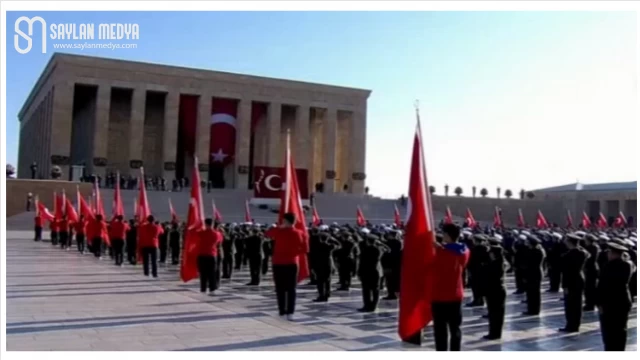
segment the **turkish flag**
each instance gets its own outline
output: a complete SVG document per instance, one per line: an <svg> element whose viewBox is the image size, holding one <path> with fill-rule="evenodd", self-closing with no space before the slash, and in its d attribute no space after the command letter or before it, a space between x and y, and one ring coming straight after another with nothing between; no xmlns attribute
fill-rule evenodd
<svg viewBox="0 0 640 360"><path fill-rule="evenodd" d="M112 209L113 219L117 216L125 216L124 211L120 188L120 176L119 172L117 172L115 182L114 200L113 201Z"/></svg>
<svg viewBox="0 0 640 360"><path fill-rule="evenodd" d="M453 219L451 211L449 207L447 206L444 219L444 223L447 224L453 224Z"/></svg>
<svg viewBox="0 0 640 360"><path fill-rule="evenodd" d="M468 207L466 211L466 216L465 216L467 224L468 227L472 228L476 227L477 223L470 209Z"/></svg>
<svg viewBox="0 0 640 360"><path fill-rule="evenodd" d="M214 221L221 223L222 221L222 217L216 206L214 201L212 199L212 212Z"/></svg>
<svg viewBox="0 0 640 360"><path fill-rule="evenodd" d="M172 221L172 223L178 223L178 217L176 213L172 204L171 198L168 199L170 213Z"/></svg>
<svg viewBox="0 0 640 360"><path fill-rule="evenodd" d="M536 226L539 228L548 228L549 226L548 221L547 223L546 219L543 214L539 209L537 214L536 221Z"/></svg>
<svg viewBox="0 0 640 360"><path fill-rule="evenodd" d="M197 249L199 238L198 232L204 228L204 216L201 187L200 184L200 174L198 168L198 158L194 156L194 166L192 170L192 184L190 196L190 200L187 219L187 229L184 244L184 248L180 271L180 277L183 282L187 282L198 277L197 258L198 254Z"/></svg>
<svg viewBox="0 0 640 360"><path fill-rule="evenodd" d="M582 226L585 228L590 228L592 225L590 218L587 216L586 212L583 211L582 220Z"/></svg>
<svg viewBox="0 0 640 360"><path fill-rule="evenodd" d="M84 199L80 194L78 189L78 200L80 204L79 206L80 210L80 215L81 213L84 218L84 220L94 220L94 214L89 204L86 203Z"/></svg>
<svg viewBox="0 0 640 360"><path fill-rule="evenodd" d="M627 221L622 211L620 211L614 222L614 227L624 227L627 225Z"/></svg>
<svg viewBox="0 0 640 360"><path fill-rule="evenodd" d="M146 191L144 170L141 166L140 170L139 189L137 210L137 214L139 217L140 223L146 222L149 215L151 215L151 211L148 203L148 199ZM196 184L194 182L192 186ZM198 180L198 185L200 184Z"/></svg>
<svg viewBox="0 0 640 360"><path fill-rule="evenodd" d="M404 249L402 253L401 280L399 306L398 334L403 341L410 341L416 336L420 334L422 330L432 319L431 305L433 281L433 271L432 266L435 256L435 242L433 213L424 159L419 118L414 139L409 183L407 215L405 226Z"/></svg>
<svg viewBox="0 0 640 360"><path fill-rule="evenodd" d="M312 225L317 227L318 226L320 225L321 220L317 211L316 207L314 206L312 210Z"/></svg>
<svg viewBox="0 0 640 360"><path fill-rule="evenodd" d="M573 221L570 210L567 210L567 228L573 228Z"/></svg>
<svg viewBox="0 0 640 360"><path fill-rule="evenodd" d="M401 216L400 218L400 213L396 205L394 203L394 222L397 227L401 227L402 225Z"/></svg>
<svg viewBox="0 0 640 360"><path fill-rule="evenodd" d="M245 222L252 222L252 218L250 212L249 205L249 201L247 200L245 200Z"/></svg>
<svg viewBox="0 0 640 360"><path fill-rule="evenodd" d="M105 215L103 201L101 196L100 189L97 180L94 183L95 203L95 209L94 213L96 214L100 214L103 218L103 220Z"/></svg>
<svg viewBox="0 0 640 360"><path fill-rule="evenodd" d="M280 198L283 187L284 168L256 166L254 169L254 198ZM308 169L295 169L296 175L299 182L299 188L301 199L308 199Z"/></svg>
<svg viewBox="0 0 640 360"><path fill-rule="evenodd" d="M237 105L237 100L216 98L212 98L212 102L210 134L210 162L215 166L219 166L224 167L233 161L235 155L236 133Z"/></svg>
<svg viewBox="0 0 640 360"><path fill-rule="evenodd" d="M518 213L517 226L520 227L526 227L526 222L524 218L524 216L521 209L518 209Z"/></svg>
<svg viewBox="0 0 640 360"><path fill-rule="evenodd" d="M55 218L59 220L63 218L65 210L66 204L66 196L64 190L63 190L62 194L58 194L54 191L54 200L55 198L54 207L54 212Z"/></svg>
<svg viewBox="0 0 640 360"><path fill-rule="evenodd" d="M599 216L596 225L599 229L605 228L609 225L608 224L607 220L604 215L600 211Z"/></svg>
<svg viewBox="0 0 640 360"><path fill-rule="evenodd" d="M40 202L38 198L36 196L36 216L40 216L45 220L49 221L50 222L54 220L55 218L54 214L53 214L48 210L44 204Z"/></svg>
<svg viewBox="0 0 640 360"><path fill-rule="evenodd" d="M293 226L297 229L303 232L306 249L305 253L299 256L298 261L299 268L298 275L298 283L310 276L307 254L309 249L309 242L305 216L300 195L293 158L290 147L290 137L288 134L285 155L285 167L285 185L283 190L281 199L278 223L282 225L284 214L291 213L295 216L296 221Z"/></svg>
<svg viewBox="0 0 640 360"><path fill-rule="evenodd" d="M78 213L76 211L69 199L67 197L66 202L65 213L67 217L67 220L71 222L77 222L79 219Z"/></svg>
<svg viewBox="0 0 640 360"><path fill-rule="evenodd" d="M365 218L363 213L359 206L357 207L356 218L356 224L361 227L364 227L366 224L366 218Z"/></svg>
<svg viewBox="0 0 640 360"><path fill-rule="evenodd" d="M495 207L494 216L493 225L495 228L502 227L503 225L501 215L498 207Z"/></svg>

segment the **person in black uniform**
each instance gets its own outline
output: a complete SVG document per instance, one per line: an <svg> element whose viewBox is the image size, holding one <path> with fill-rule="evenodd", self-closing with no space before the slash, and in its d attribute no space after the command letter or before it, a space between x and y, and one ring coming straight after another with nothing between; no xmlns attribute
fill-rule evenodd
<svg viewBox="0 0 640 360"><path fill-rule="evenodd" d="M172 265L178 265L180 260L181 243L180 242L180 233L177 222L171 223L171 229L169 233L169 245L171 252L171 261Z"/></svg>
<svg viewBox="0 0 640 360"><path fill-rule="evenodd" d="M333 269L333 252L341 247L340 243L328 233L321 233L317 244L316 245L315 266L317 286L318 294L318 298L313 301L315 302L327 302L331 294L331 276Z"/></svg>
<svg viewBox="0 0 640 360"><path fill-rule="evenodd" d="M243 260L245 251L245 239L246 235L242 229L237 229L233 237L234 244L235 250L235 257L234 262L235 266L235 270L240 270L242 265Z"/></svg>
<svg viewBox="0 0 640 360"><path fill-rule="evenodd" d="M263 255L264 257L262 263L262 267L261 272L263 276L267 274L268 272L269 265L271 256L272 256L272 241L269 240L271 239L264 238L263 240L262 247Z"/></svg>
<svg viewBox="0 0 640 360"><path fill-rule="evenodd" d="M259 285L261 276L263 256L263 249L262 245L263 241L263 237L257 228L251 230L250 236L247 237L245 241L245 254L249 262L251 281L245 285L255 286Z"/></svg>
<svg viewBox="0 0 640 360"><path fill-rule="evenodd" d="M629 315L632 305L632 300L629 288L629 282L632 274L635 270L633 265L625 254L626 248L618 243L613 242L609 244L608 257L609 261L602 268L597 288L596 301L599 313L601 332L605 351L624 351L626 347L627 337L627 324Z"/></svg>
<svg viewBox="0 0 640 360"><path fill-rule="evenodd" d="M585 302L584 311L591 311L595 310L595 298L599 273L599 268L597 260L600 254L600 248L596 242L597 238L591 234L587 234L584 240L585 244L585 250L590 254L585 264L585 288L584 292Z"/></svg>
<svg viewBox="0 0 640 360"><path fill-rule="evenodd" d="M317 273L316 266L317 260L316 262L318 251L317 253L317 248L320 241L320 233L319 229L315 228L309 232L309 243L308 264L310 272L310 281L307 285L317 285Z"/></svg>
<svg viewBox="0 0 640 360"><path fill-rule="evenodd" d="M223 253L222 270L222 278L227 279L231 279L233 271L234 258L236 253L235 251L234 238L235 234L233 229L229 229L226 233L223 239L222 246Z"/></svg>
<svg viewBox="0 0 640 360"><path fill-rule="evenodd" d="M626 245L628 246L628 252L630 260L634 266L634 270L632 274L629 286L632 300L636 299L637 293L637 246L634 246L633 241Z"/></svg>
<svg viewBox="0 0 640 360"><path fill-rule="evenodd" d="M484 282L484 269L489 258L488 255L488 249L487 245L488 237L482 234L474 235L473 247L470 250L470 256L468 268L468 272L473 296L473 301L465 305L468 307L484 306L483 294Z"/></svg>
<svg viewBox="0 0 640 360"><path fill-rule="evenodd" d="M562 284L564 296L564 303L566 323L564 328L558 330L562 332L578 332L581 323L582 313L582 300L585 284L584 268L589 254L583 248L579 247L580 237L574 234L568 234L565 240L568 251L561 257L562 271Z"/></svg>
<svg viewBox="0 0 640 360"><path fill-rule="evenodd" d="M494 237L489 239L490 245L488 248L488 261L484 270L485 274L484 291L487 305L489 324L489 333L483 337L487 340L496 340L501 338L505 315L506 297L506 289L504 281L505 271L505 262L504 251L498 239Z"/></svg>
<svg viewBox="0 0 640 360"><path fill-rule="evenodd" d="M391 250L375 236L367 233L365 240L360 245L360 258L358 272L362 287L363 307L357 310L360 312L374 312L378 306L380 287L379 289L380 280L382 273L382 268L380 262L382 254Z"/></svg>
<svg viewBox="0 0 640 360"><path fill-rule="evenodd" d="M549 289L546 291L550 293L555 293L559 292L560 287L561 283L562 269L562 263L561 261L562 257L567 250L566 246L563 241L553 238L549 247L547 260L547 264L549 281Z"/></svg>
<svg viewBox="0 0 640 360"><path fill-rule="evenodd" d="M541 285L543 274L543 265L546 255L544 250L540 244L540 241L538 237L534 235L530 235L527 239L528 245L529 245L525 255L526 256L525 275L526 293L527 311L522 314L527 315L539 315L541 306Z"/></svg>
<svg viewBox="0 0 640 360"><path fill-rule="evenodd" d="M400 233L393 230L387 238L386 244L390 250L387 256L388 262L385 271L385 275L387 291L387 296L383 300L396 300L400 289L400 282L401 264L403 245Z"/></svg>
<svg viewBox="0 0 640 360"><path fill-rule="evenodd" d="M349 291L351 284L353 274L356 269L356 259L359 255L358 251L358 247L354 239L349 233L345 232L339 236L341 247L336 252L337 257L339 281L339 285L338 291Z"/></svg>
<svg viewBox="0 0 640 360"><path fill-rule="evenodd" d="M161 224L163 231L158 237L159 243L160 258L159 263L163 264L166 263L168 244L169 229L167 224L166 222Z"/></svg>
<svg viewBox="0 0 640 360"><path fill-rule="evenodd" d="M135 220L131 219L129 222L129 229L126 233L126 245L127 259L131 265L136 265L137 261L137 224Z"/></svg>
<svg viewBox="0 0 640 360"><path fill-rule="evenodd" d="M528 249L526 243L527 236L523 234L518 236L518 238L514 244L514 255L513 259L514 265L514 273L516 289L514 295L524 294L526 291L526 254Z"/></svg>

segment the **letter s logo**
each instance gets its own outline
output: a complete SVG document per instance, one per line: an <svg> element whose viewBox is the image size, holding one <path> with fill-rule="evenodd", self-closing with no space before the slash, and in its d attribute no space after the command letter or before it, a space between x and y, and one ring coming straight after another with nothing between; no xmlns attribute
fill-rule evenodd
<svg viewBox="0 0 640 360"><path fill-rule="evenodd" d="M42 26L42 54L46 53L46 23L43 18L38 16L31 18L25 16L21 16L15 21L14 29L16 33L14 36L14 48L21 54L26 54L31 50L32 46L32 40L31 35L33 35L33 25L35 21L39 22ZM18 35L19 36L27 40L28 46L24 49L20 48L18 43L19 39ZM28 26L28 35L20 30L20 24L23 22L27 22Z"/></svg>

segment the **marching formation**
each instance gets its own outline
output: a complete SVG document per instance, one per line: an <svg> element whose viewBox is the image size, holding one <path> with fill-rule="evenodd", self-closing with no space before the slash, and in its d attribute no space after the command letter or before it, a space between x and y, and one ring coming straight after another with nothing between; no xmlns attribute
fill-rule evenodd
<svg viewBox="0 0 640 360"><path fill-rule="evenodd" d="M549 292L561 292L565 307L566 326L558 331L579 333L583 311L598 311L605 350L625 350L627 336L627 323L637 289L637 234L620 222L611 228L598 223L595 227L583 220L579 231L549 225L539 212L535 228L526 228L524 221L516 228L505 227L497 209L493 225L482 228L468 210L463 224L456 224L449 210L438 226L433 220L418 122L413 151L409 190L409 204L406 224L400 221L399 210L395 208L394 225L372 225L367 222L362 211L358 207L356 224L323 224L315 208L311 209L312 221L307 225L298 190L292 158L287 144L285 163L285 182L277 224L223 223L221 214L213 206L213 216L208 218L203 210L197 158L192 176L191 200L186 221L180 222L170 203L172 218L161 223L152 215L147 202L145 186L141 181L133 219L126 222L117 179L112 218L106 220L98 186L94 188L95 198L88 203L78 194L75 208L64 192L55 195L53 214L36 199L35 240L41 241L44 221L49 223L51 244L69 250L75 240L77 251L92 254L99 259L110 257L116 266L143 264L143 275L157 277L157 262L180 266L181 281L200 280L200 292L213 295L220 286L220 279L232 279L235 271L248 265L250 274L249 286L259 286L271 267L280 316L291 318L295 314L297 284L308 278L317 288L318 295L314 302L329 303L333 291L350 291L355 277L359 280L362 292L362 313L375 312L380 301L399 301L398 332L403 341L419 344L423 341L422 330L433 321L436 351L461 351L462 307L486 307L488 322L487 340L499 340L502 336L507 295L504 278L512 273L517 287L514 296L524 295L528 316L538 316L541 311L541 293L544 276L549 278ZM464 287L472 289L473 301L463 305ZM332 282L335 274L339 283L335 289Z"/></svg>

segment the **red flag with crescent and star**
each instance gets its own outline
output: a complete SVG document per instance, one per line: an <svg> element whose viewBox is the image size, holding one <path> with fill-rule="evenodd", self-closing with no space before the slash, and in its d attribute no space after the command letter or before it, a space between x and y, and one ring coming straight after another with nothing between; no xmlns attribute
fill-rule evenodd
<svg viewBox="0 0 640 360"><path fill-rule="evenodd" d="M398 334L402 340L411 342L413 338L421 334L422 329L430 323L432 319L431 303L434 272L431 268L435 257L435 229L431 199L427 178L423 148L419 115L417 113L417 124L413 147L409 181L407 216L405 224L405 233L404 248L402 255L401 279L399 305L398 328Z"/></svg>
<svg viewBox="0 0 640 360"><path fill-rule="evenodd" d="M114 197L112 208L113 218L117 216L123 216L124 218L124 209L121 195L120 186L120 174L118 171L116 174L115 186Z"/></svg>
<svg viewBox="0 0 640 360"><path fill-rule="evenodd" d="M605 228L609 225L608 224L606 217L602 214L604 213L600 212L599 215L598 219L596 223L596 226L601 229Z"/></svg>
<svg viewBox="0 0 640 360"><path fill-rule="evenodd" d="M447 224L453 224L453 217L450 209L449 206L447 206L444 219L444 223Z"/></svg>
<svg viewBox="0 0 640 360"><path fill-rule="evenodd" d="M148 216L152 214L149 206L148 201L146 190L145 180L144 173L144 169L141 167L140 169L139 188L137 212L141 223L145 222Z"/></svg>
<svg viewBox="0 0 640 360"><path fill-rule="evenodd" d="M219 223L221 223L222 222L222 218L221 214L217 208L215 204L215 202L212 198L212 208L213 220Z"/></svg>
<svg viewBox="0 0 640 360"><path fill-rule="evenodd" d="M549 225L546 219L543 214L540 210L538 210L536 220L536 224L537 228L548 228L549 226Z"/></svg>
<svg viewBox="0 0 640 360"><path fill-rule="evenodd" d="M172 223L178 223L178 217L174 209L171 198L168 199L170 214Z"/></svg>
<svg viewBox="0 0 640 360"><path fill-rule="evenodd" d="M247 200L245 200L245 222L252 222L252 219L249 206L249 201Z"/></svg>
<svg viewBox="0 0 640 360"><path fill-rule="evenodd" d="M400 213L397 207L398 206L394 204L394 222L397 227L401 227L402 225L402 223Z"/></svg>
<svg viewBox="0 0 640 360"><path fill-rule="evenodd" d="M467 208L465 217L467 224L467 226L471 228L475 228L477 224L477 223L470 209L471 208Z"/></svg>
<svg viewBox="0 0 640 360"><path fill-rule="evenodd" d="M622 211L620 211L614 222L614 227L619 227L621 228L626 226L627 225L627 221Z"/></svg>
<svg viewBox="0 0 640 360"><path fill-rule="evenodd" d="M313 206L312 211L312 225L317 227L318 226L320 225L321 220L315 206Z"/></svg>
<svg viewBox="0 0 640 360"><path fill-rule="evenodd" d="M237 105L237 101L231 99L213 98L211 108L210 145L210 162L214 165L224 167L233 161L235 155L236 133Z"/></svg>
<svg viewBox="0 0 640 360"><path fill-rule="evenodd" d="M573 219L570 210L567 210L567 222L566 227L569 228L573 228Z"/></svg>
<svg viewBox="0 0 640 360"><path fill-rule="evenodd" d="M590 228L592 225L590 218L587 216L586 212L583 211L582 218L582 226L585 228Z"/></svg>
<svg viewBox="0 0 640 360"><path fill-rule="evenodd" d="M366 219L360 207L358 206L357 205L356 219L356 223L357 225L362 227L366 225Z"/></svg>
<svg viewBox="0 0 640 360"><path fill-rule="evenodd" d="M54 220L55 219L55 215L50 212L42 202L40 202L38 197L36 196L35 200L36 206L36 216L40 216L45 220L49 221L50 222Z"/></svg>
<svg viewBox="0 0 640 360"><path fill-rule="evenodd" d="M499 208L497 207L495 207L494 214L493 226L496 228L504 226L503 225L503 224Z"/></svg>
<svg viewBox="0 0 640 360"><path fill-rule="evenodd" d="M518 213L517 226L520 227L526 227L526 222L523 214L521 209L518 209Z"/></svg>
<svg viewBox="0 0 640 360"><path fill-rule="evenodd" d="M198 233L204 226L204 214L200 181L199 163L197 157L194 157L194 163L191 176L192 182L187 220L187 228L184 243L184 248L180 270L180 277L183 282L187 282L198 277L197 259L198 255L197 253L199 237Z"/></svg>

